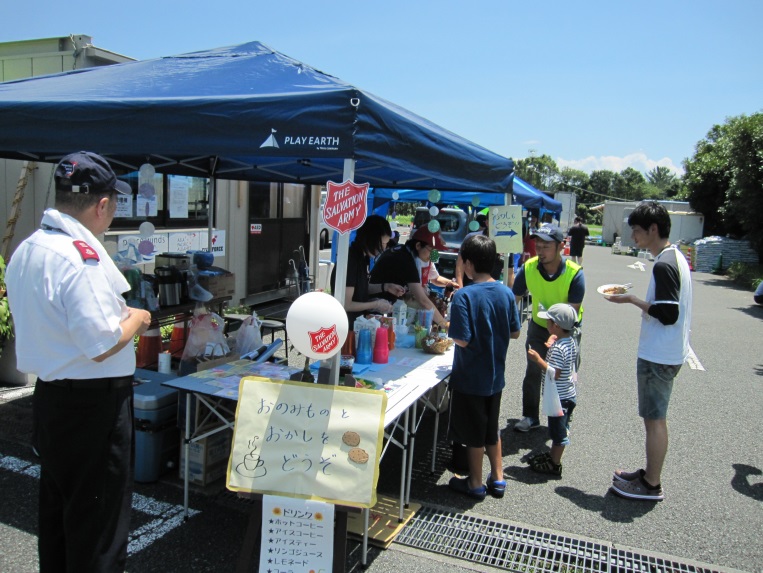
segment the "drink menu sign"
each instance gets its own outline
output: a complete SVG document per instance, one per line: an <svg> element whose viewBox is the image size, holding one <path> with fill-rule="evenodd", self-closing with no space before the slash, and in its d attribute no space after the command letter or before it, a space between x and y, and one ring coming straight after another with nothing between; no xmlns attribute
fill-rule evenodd
<svg viewBox="0 0 763 573"><path fill-rule="evenodd" d="M342 183L336 183L331 181L327 182L327 197L323 212L324 220L327 226L343 234L347 233L360 227L367 217L367 197L369 186L368 182L360 185L348 180Z"/></svg>
<svg viewBox="0 0 763 573"><path fill-rule="evenodd" d="M273 573L309 573L333 571L334 506L326 503L265 495L263 499L261 546L259 571Z"/></svg>

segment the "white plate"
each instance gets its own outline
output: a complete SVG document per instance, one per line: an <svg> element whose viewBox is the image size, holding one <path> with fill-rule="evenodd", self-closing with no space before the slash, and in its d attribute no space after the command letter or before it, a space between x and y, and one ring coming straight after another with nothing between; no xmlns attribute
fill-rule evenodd
<svg viewBox="0 0 763 573"><path fill-rule="evenodd" d="M606 284L598 287L596 291L605 297L616 297L623 296L628 293L618 294L608 294L604 292L607 289L614 287L619 287L624 286L621 284Z"/></svg>

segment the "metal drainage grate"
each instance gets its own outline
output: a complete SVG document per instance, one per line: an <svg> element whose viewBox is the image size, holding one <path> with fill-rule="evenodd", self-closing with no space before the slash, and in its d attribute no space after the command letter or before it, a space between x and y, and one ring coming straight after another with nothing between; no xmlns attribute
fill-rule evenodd
<svg viewBox="0 0 763 573"><path fill-rule="evenodd" d="M551 571L625 573L720 573L719 569L679 562L670 557L650 555L616 548L610 545L494 521L472 516L426 507L422 507L396 538L397 543L511 571L530 573Z"/></svg>

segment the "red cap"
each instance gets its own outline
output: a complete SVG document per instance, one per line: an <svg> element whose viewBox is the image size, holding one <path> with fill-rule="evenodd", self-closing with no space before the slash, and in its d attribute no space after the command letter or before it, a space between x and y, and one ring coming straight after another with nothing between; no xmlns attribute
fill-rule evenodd
<svg viewBox="0 0 763 573"><path fill-rule="evenodd" d="M413 240L423 242L439 250L445 249L446 245L441 236L439 231L433 234L425 225L416 231L411 238Z"/></svg>

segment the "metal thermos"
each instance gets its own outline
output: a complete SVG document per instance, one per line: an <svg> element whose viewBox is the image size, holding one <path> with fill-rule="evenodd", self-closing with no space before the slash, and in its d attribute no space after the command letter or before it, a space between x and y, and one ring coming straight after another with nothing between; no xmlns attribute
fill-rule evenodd
<svg viewBox="0 0 763 573"><path fill-rule="evenodd" d="M176 267L168 266L155 267L155 273L159 287L159 298L161 306L174 306L180 304L182 287L182 274Z"/></svg>

